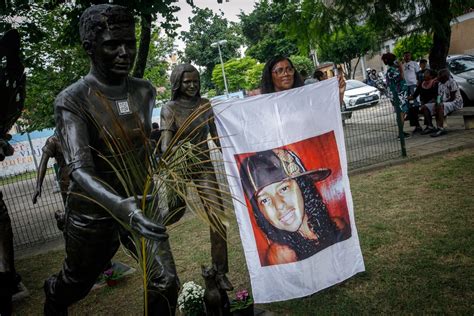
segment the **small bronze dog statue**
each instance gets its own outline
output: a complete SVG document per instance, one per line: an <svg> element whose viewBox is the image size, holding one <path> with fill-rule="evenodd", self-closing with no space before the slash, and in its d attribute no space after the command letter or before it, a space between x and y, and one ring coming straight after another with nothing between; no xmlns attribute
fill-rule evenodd
<svg viewBox="0 0 474 316"><path fill-rule="evenodd" d="M230 304L228 296L226 291L218 288L216 279L217 271L215 266L210 267L202 266L202 275L205 281L205 288L204 299L206 311L206 316L230 316Z"/></svg>

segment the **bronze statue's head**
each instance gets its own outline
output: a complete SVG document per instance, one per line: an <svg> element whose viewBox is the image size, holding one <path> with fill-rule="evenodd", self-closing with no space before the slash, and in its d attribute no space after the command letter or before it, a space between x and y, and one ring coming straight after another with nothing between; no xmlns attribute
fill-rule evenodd
<svg viewBox="0 0 474 316"><path fill-rule="evenodd" d="M170 79L172 89L172 93L171 100L176 100L179 96L190 97L200 97L200 78L198 70L190 64L178 64L173 70L171 74Z"/></svg>
<svg viewBox="0 0 474 316"><path fill-rule="evenodd" d="M93 67L98 74L107 78L126 77L132 68L136 53L135 23L134 18L130 11L123 6L104 4L92 6L85 10L80 18L79 27L81 41L84 48L92 61Z"/></svg>

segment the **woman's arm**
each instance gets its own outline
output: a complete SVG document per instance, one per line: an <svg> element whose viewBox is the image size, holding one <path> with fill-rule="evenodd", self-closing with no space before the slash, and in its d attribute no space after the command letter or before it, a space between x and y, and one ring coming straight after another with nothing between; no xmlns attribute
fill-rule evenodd
<svg viewBox="0 0 474 316"><path fill-rule="evenodd" d="M344 95L346 87L346 81L345 81L343 73L341 72L338 77L339 88L339 92L340 104L342 105L344 102Z"/></svg>

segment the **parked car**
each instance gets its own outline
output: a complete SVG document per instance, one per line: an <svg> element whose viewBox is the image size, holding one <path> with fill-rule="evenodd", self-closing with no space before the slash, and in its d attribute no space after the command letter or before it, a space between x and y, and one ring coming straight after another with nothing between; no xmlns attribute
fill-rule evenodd
<svg viewBox="0 0 474 316"><path fill-rule="evenodd" d="M470 55L452 55L447 57L447 61L448 67L454 79L457 83L459 87L465 106L470 105L474 105L474 56Z"/></svg>
<svg viewBox="0 0 474 316"><path fill-rule="evenodd" d="M378 89L374 87L368 85L360 81L356 80L346 80L346 90L344 94L344 106L343 110L349 110L361 107L371 106L375 105L379 102L380 98L380 93Z"/></svg>

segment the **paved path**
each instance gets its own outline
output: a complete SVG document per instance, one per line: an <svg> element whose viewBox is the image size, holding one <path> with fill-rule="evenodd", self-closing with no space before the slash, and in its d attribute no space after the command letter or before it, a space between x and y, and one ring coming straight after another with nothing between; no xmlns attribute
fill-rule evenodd
<svg viewBox="0 0 474 316"><path fill-rule="evenodd" d="M464 130L464 125L463 118L459 116L448 117L447 119L448 127L447 125L448 134L440 137L434 138L427 135L416 135L407 139L406 146L407 144L407 152L409 157L419 157L431 155L457 149L470 147L474 146L474 129L468 130ZM408 127L409 123L404 125L408 126L405 129L406 132L411 132L412 128Z"/></svg>

